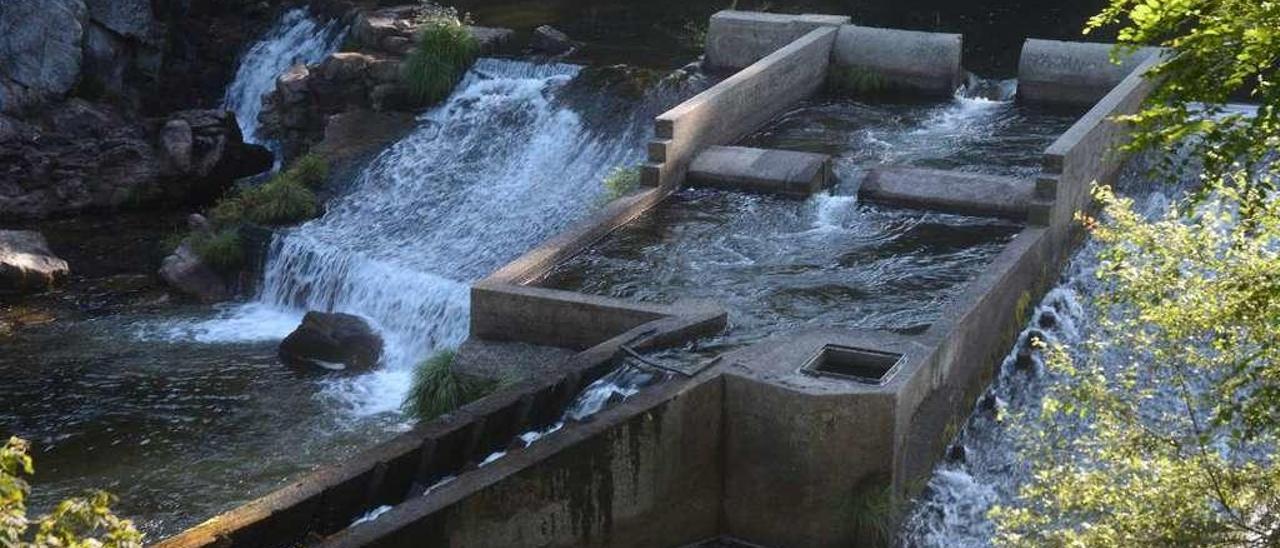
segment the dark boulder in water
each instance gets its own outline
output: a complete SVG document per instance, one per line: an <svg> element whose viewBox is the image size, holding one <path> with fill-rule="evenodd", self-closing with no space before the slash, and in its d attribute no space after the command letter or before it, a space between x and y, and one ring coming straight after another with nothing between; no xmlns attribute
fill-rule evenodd
<svg viewBox="0 0 1280 548"><path fill-rule="evenodd" d="M307 313L299 327L281 342L278 352L281 359L287 365L304 369L326 372L362 372L375 368L382 353L383 341L364 319L348 314L311 311Z"/></svg>
<svg viewBox="0 0 1280 548"><path fill-rule="evenodd" d="M56 283L67 277L69 270L67 262L52 253L44 236L38 232L30 231L0 230L0 294L36 292L52 287Z"/></svg>

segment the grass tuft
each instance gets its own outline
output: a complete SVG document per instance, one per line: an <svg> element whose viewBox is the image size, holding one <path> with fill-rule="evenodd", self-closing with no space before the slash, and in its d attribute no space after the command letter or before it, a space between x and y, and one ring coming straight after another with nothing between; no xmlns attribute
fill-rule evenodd
<svg viewBox="0 0 1280 548"><path fill-rule="evenodd" d="M307 187L316 188L324 184L329 175L329 163L324 157L315 152L309 152L297 160L288 171L292 177Z"/></svg>
<svg viewBox="0 0 1280 548"><path fill-rule="evenodd" d="M223 274L235 272L244 265L245 257L237 228L227 228L212 234L197 233L192 236L191 243L193 251L198 255L205 264Z"/></svg>
<svg viewBox="0 0 1280 548"><path fill-rule="evenodd" d="M606 200L611 201L626 195L638 187L640 183L641 171L639 166L622 166L614 168L602 183L606 191Z"/></svg>
<svg viewBox="0 0 1280 548"><path fill-rule="evenodd" d="M451 14L441 14L428 19L419 35L418 43L405 61L404 76L410 99L423 106L435 103L447 97L477 55L479 48L477 42L461 19Z"/></svg>
<svg viewBox="0 0 1280 548"><path fill-rule="evenodd" d="M269 226L297 223L315 217L319 209L315 194L289 172L279 174L261 186L244 191L240 196L244 209L244 218L251 222Z"/></svg>
<svg viewBox="0 0 1280 548"><path fill-rule="evenodd" d="M451 350L445 350L437 353L422 363L415 369L411 388L402 405L403 410L409 415L421 421L428 421L452 411L491 392L497 387L497 383L490 383L470 381L456 374L452 368L456 353Z"/></svg>

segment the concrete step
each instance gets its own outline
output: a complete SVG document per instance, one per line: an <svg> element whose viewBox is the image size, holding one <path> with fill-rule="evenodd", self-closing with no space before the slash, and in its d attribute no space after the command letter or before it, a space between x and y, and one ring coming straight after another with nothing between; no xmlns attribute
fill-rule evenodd
<svg viewBox="0 0 1280 548"><path fill-rule="evenodd" d="M859 196L866 200L907 207L973 215L1001 217L1025 221L1036 192L1035 181L987 174L892 166L871 168L864 177L859 190Z"/></svg>
<svg viewBox="0 0 1280 548"><path fill-rule="evenodd" d="M831 157L823 154L731 146L711 146L698 155L691 164L687 178L690 185L800 196L807 196L825 188L831 178Z"/></svg>

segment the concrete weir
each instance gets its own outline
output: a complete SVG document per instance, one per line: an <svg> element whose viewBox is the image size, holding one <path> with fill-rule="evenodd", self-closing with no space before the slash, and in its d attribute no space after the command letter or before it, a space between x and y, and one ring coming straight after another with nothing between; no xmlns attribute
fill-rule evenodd
<svg viewBox="0 0 1280 548"><path fill-rule="evenodd" d="M1080 236L1072 215L1088 206L1089 184L1113 180L1123 158L1108 152L1126 136L1113 116L1134 111L1152 90L1144 74L1160 59L1153 54L1101 76L1093 63L1057 62L1049 72L1037 60L1094 58L1098 46L1028 40L1021 71L1030 101L1096 104L1045 151L1041 175L1029 181L892 166L873 166L862 189L863 196L925 209L1025 219L1027 225L943 308L938 319L918 334L830 327L787 331L680 371L662 369L661 380L579 422L563 414L575 395L629 359L644 355L718 333L730 320L716 302L688 301L659 305L536 287L553 268L665 200L683 184L720 178L771 189L812 192L821 157L803 160L784 151L726 149L816 92L835 67L858 67L921 93L942 92L959 73L959 36L853 27L846 17L725 12L713 15L708 39L707 64L737 73L657 118L645 174L649 186L616 201L472 286L471 336L459 358L464 373L485 378L516 374L522 381L158 544L168 547L215 546L682 546L720 536L768 547L875 545L875 533L857 527L853 509L878 501L910 498L941 456L956 424L963 421L1024 322L1028 307L1049 286ZM759 162L778 154L794 160L805 169L759 170ZM1089 83L1079 89L1048 91L1054 81ZM374 519L352 522L383 506L391 508Z"/></svg>

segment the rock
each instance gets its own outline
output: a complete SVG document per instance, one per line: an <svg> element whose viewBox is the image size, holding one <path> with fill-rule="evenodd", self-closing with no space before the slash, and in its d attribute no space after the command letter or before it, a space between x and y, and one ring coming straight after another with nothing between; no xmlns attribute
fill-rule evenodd
<svg viewBox="0 0 1280 548"><path fill-rule="evenodd" d="M947 460L952 463L962 463L966 461L967 455L967 450L965 446L957 443L957 444L951 446L947 452Z"/></svg>
<svg viewBox="0 0 1280 548"><path fill-rule="evenodd" d="M1015 357L1014 368L1020 371L1034 371L1036 368L1036 360L1033 352L1030 349L1024 348L1019 350Z"/></svg>
<svg viewBox="0 0 1280 548"><path fill-rule="evenodd" d="M327 371L360 372L370 370L376 366L381 355L383 344L382 340L362 318L348 314L311 311L307 313L299 327L281 342L278 352L282 361L291 366L314 370Z"/></svg>
<svg viewBox="0 0 1280 548"><path fill-rule="evenodd" d="M324 79L332 81L348 81L362 78L370 64L374 61L373 57L362 53L348 52L332 53L320 63L319 69Z"/></svg>
<svg viewBox="0 0 1280 548"><path fill-rule="evenodd" d="M1044 310L1039 317L1037 324L1041 329L1052 329L1057 326L1058 322L1056 314L1051 310Z"/></svg>
<svg viewBox="0 0 1280 548"><path fill-rule="evenodd" d="M153 16L151 0L85 0L90 18L112 32L150 44L156 44L163 40L163 30Z"/></svg>
<svg viewBox="0 0 1280 548"><path fill-rule="evenodd" d="M76 84L80 76L82 56L82 45L88 13L83 0L4 0L0 8L0 81L6 80L18 86L5 85L6 91L0 99L0 112L19 112L38 100L65 94Z"/></svg>
<svg viewBox="0 0 1280 548"><path fill-rule="evenodd" d="M225 280L212 268L204 263L187 242L183 242L174 252L163 260L159 274L171 287L204 303L220 302L230 298L231 292Z"/></svg>
<svg viewBox="0 0 1280 548"><path fill-rule="evenodd" d="M490 53L500 48L509 42L515 33L512 29L491 27L485 27L471 26L467 28L475 40L481 53Z"/></svg>
<svg viewBox="0 0 1280 548"><path fill-rule="evenodd" d="M32 231L0 230L0 293L27 293L45 290L62 280L69 274L69 267L66 261L54 255L49 248L46 240L42 234Z"/></svg>
<svg viewBox="0 0 1280 548"><path fill-rule="evenodd" d="M292 104L306 100L308 92L308 80L311 75L309 68L303 62L294 65L276 79L276 89L285 101Z"/></svg>
<svg viewBox="0 0 1280 548"><path fill-rule="evenodd" d="M193 213L187 217L188 228L193 232L208 233L212 232L212 226L209 220L204 216L198 213Z"/></svg>
<svg viewBox="0 0 1280 548"><path fill-rule="evenodd" d="M564 53L574 48L576 45L566 34L548 25L543 25L534 30L530 45L535 50L554 55Z"/></svg>
<svg viewBox="0 0 1280 548"><path fill-rule="evenodd" d="M191 125L184 119L172 119L167 122L161 130L159 138L161 147L164 151L171 166L180 174L186 174L191 171L192 165L193 136Z"/></svg>

